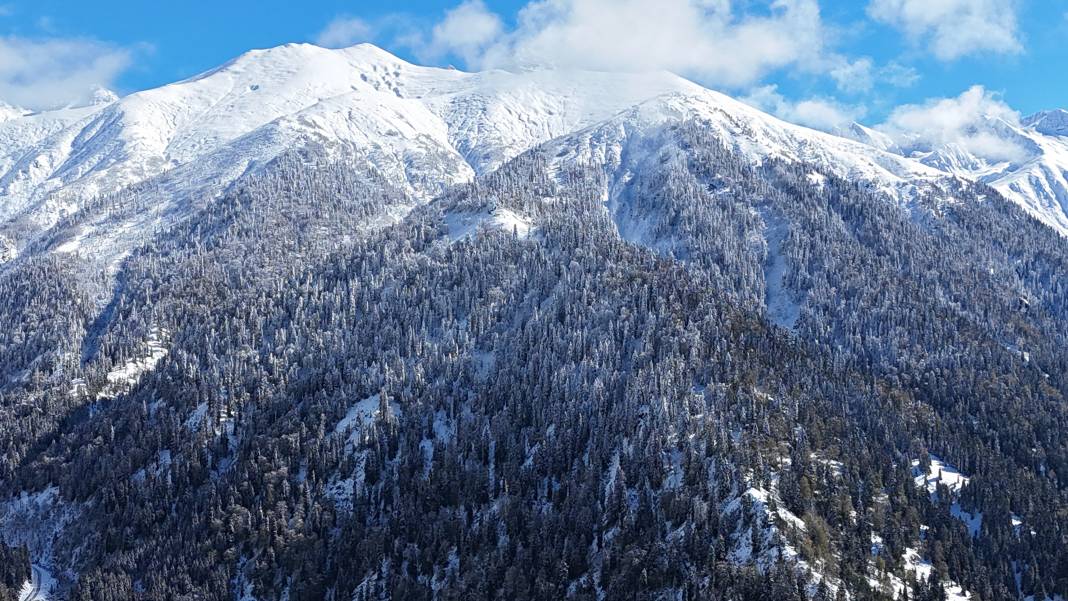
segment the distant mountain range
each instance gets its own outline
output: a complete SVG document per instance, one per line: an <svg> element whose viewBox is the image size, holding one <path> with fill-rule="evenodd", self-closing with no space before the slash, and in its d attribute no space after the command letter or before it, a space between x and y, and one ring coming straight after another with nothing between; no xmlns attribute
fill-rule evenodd
<svg viewBox="0 0 1068 601"><path fill-rule="evenodd" d="M896 142L885 134L856 123L839 133L870 145L905 156L941 171L989 184L1033 215L1063 235L1068 235L1068 111L1058 109L1029 116L1014 124L1001 118L989 117L983 123L975 125L991 135L987 143L1000 147L1009 159L991 160L953 142L938 147L922 143Z"/></svg>

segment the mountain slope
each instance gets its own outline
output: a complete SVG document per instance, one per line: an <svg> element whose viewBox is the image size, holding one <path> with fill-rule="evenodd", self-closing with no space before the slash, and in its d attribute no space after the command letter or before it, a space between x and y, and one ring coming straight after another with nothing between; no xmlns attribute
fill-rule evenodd
<svg viewBox="0 0 1068 601"><path fill-rule="evenodd" d="M368 44L335 51L309 45L290 45L249 53L197 77L99 106L10 119L0 125L0 179L0 219L27 221L32 232L47 228L83 207L85 199L151 180L168 192L157 201L166 204L197 193L214 194L244 173L262 166L286 149L312 145L366 156L369 162L402 178L416 195L427 198L449 184L467 180L542 141L605 118L634 103L665 92L698 88L672 75L557 74L492 72L473 74L413 66Z"/></svg>
<svg viewBox="0 0 1068 601"><path fill-rule="evenodd" d="M316 148L337 159L344 157L371 165L408 190L416 202L426 201L450 185L471 180L540 143L600 124L609 128L647 127L700 114L755 162L774 157L804 160L906 198L940 174L890 154L781 122L754 109L668 73L641 74L549 71L467 73L412 65L368 44L335 51L308 45L290 45L248 53L198 77L95 106L11 119L0 124L0 156L9 157L0 176L0 217L9 223L1 232L7 248L27 249L42 232L60 223L69 231L54 234L59 250L94 253L107 265L130 251L124 232L164 227L189 212L191 200L210 197L292 148ZM138 203L151 211L109 211L89 199L135 189Z"/></svg>

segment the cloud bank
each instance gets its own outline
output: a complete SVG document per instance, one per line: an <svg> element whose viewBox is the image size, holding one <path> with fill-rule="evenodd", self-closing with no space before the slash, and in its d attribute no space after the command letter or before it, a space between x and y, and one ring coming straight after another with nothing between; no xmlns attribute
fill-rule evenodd
<svg viewBox="0 0 1068 601"><path fill-rule="evenodd" d="M777 86L769 85L757 88L740 100L786 121L825 131L834 131L862 118L867 111L864 107L845 104L829 98L811 98L798 101L791 101L779 93Z"/></svg>
<svg viewBox="0 0 1068 601"><path fill-rule="evenodd" d="M997 95L980 86L974 86L957 97L933 99L921 104L905 105L894 110L884 124L880 125L877 129L891 136L903 147L918 150L928 150L948 145L954 145L968 152L991 161L1019 161L1026 158L1028 152L1022 145L1011 143L1003 133L1004 125L1019 126L1021 116Z"/></svg>
<svg viewBox="0 0 1068 601"><path fill-rule="evenodd" d="M72 39L58 38L36 39L9 36L0 38L0 99L10 104L33 110L49 109L89 100L96 87L113 87L115 80L132 64L132 53L127 49L89 39Z"/></svg>
<svg viewBox="0 0 1068 601"><path fill-rule="evenodd" d="M736 15L729 0L534 0L520 10L514 30L505 30L501 18L487 9L480 0L469 0L447 14L444 20L434 27L428 53L439 56L455 54L473 68L523 68L535 66L597 70L668 70L719 85L737 87L751 85L772 71L789 66L807 72L826 71L845 60L826 51L827 34L817 0L774 0L765 15Z"/></svg>

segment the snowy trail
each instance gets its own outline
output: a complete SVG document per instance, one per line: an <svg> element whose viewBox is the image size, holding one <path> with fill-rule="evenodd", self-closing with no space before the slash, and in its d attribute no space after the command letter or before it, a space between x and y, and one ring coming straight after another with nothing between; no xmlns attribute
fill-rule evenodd
<svg viewBox="0 0 1068 601"><path fill-rule="evenodd" d="M24 586L18 601L48 601L48 596L43 589L43 584L45 580L51 580L50 576L41 568L36 565L31 566L31 581Z"/></svg>

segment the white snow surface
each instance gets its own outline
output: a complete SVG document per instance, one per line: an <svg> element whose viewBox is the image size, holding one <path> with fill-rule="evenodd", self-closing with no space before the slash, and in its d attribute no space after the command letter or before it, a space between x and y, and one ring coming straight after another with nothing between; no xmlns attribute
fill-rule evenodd
<svg viewBox="0 0 1068 601"><path fill-rule="evenodd" d="M492 211L486 211L474 213L450 212L445 217L449 238L453 241L458 241L469 237L477 233L481 229L496 230L510 234L514 233L518 238L524 238L529 234L533 226L531 220L527 217L508 209L499 208Z"/></svg>
<svg viewBox="0 0 1068 601"><path fill-rule="evenodd" d="M929 467L925 472L921 470L919 460L912 460L913 475L917 486L926 488L933 498L937 499L938 484L946 485L952 495L957 495L968 482L970 478L961 473L958 469L931 454Z"/></svg>
<svg viewBox="0 0 1068 601"><path fill-rule="evenodd" d="M632 173L639 162L650 159L649 151L641 148L642 134L650 134L679 123L690 121L697 123L709 134L755 166L771 159L814 164L826 173L863 183L900 201L910 201L922 190L948 177L946 173L907 158L858 142L785 122L715 91L700 88L689 91L663 94L630 108L608 120L552 142L549 154L554 157L558 172L565 172L568 165L577 164L601 166L618 179ZM607 190L605 201L611 203L612 190Z"/></svg>
<svg viewBox="0 0 1068 601"><path fill-rule="evenodd" d="M336 426L334 436L346 436L349 443L353 444L357 442L366 429L373 425L375 421L383 417L381 413L380 396L376 394L357 402L350 407L346 414ZM398 404L390 401L389 408L390 415L394 418L401 416L401 410Z"/></svg>
<svg viewBox="0 0 1068 601"><path fill-rule="evenodd" d="M104 387L98 394L98 398L105 398L112 397L135 384L142 375L153 370L161 359L168 354L168 349L165 345L168 333L158 328L152 328L147 339L143 342L143 350L138 356L132 357L123 363L112 368L106 376L106 383Z"/></svg>
<svg viewBox="0 0 1068 601"><path fill-rule="evenodd" d="M56 581L49 571L41 566L35 564L31 566L31 580L26 582L21 589L19 595L19 601L48 601L52 598L51 594L56 585Z"/></svg>

